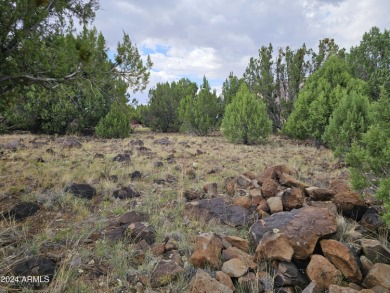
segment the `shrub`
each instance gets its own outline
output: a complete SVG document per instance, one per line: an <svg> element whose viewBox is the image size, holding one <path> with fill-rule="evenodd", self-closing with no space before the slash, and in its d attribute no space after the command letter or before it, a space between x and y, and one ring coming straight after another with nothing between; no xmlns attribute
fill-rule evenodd
<svg viewBox="0 0 390 293"><path fill-rule="evenodd" d="M116 102L114 102L111 106L110 110L106 116L101 119L96 127L96 135L103 138L124 138L128 137L132 129L130 124L129 113L130 115L130 110L128 105Z"/></svg>
<svg viewBox="0 0 390 293"><path fill-rule="evenodd" d="M272 122L268 117L265 103L263 101L259 100L252 94L250 92L246 84L242 84L237 94L229 105L227 105L222 123L223 134L229 141L234 143L255 144L263 142L268 138L268 136L272 129Z"/></svg>
<svg viewBox="0 0 390 293"><path fill-rule="evenodd" d="M339 104L333 112L328 125L325 129L324 135L322 137L323 141L327 143L331 149L335 151L335 155L339 156L346 153L350 148L353 141L360 140L363 133L367 130L369 121L368 120L368 115L369 101L367 96L360 94L356 92L352 92L349 94L344 90Z"/></svg>

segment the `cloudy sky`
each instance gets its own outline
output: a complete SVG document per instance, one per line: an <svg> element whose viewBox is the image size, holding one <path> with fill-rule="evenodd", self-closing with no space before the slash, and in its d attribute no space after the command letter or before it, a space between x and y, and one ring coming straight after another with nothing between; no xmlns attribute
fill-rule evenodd
<svg viewBox="0 0 390 293"><path fill-rule="evenodd" d="M256 57L259 47L272 43L276 52L278 48L288 45L294 49L298 48L304 43L310 48L317 48L319 40L327 37L334 38L338 45L347 49L359 43L363 34L374 26L384 29L390 29L390 0L168 0L100 0L101 8L98 12L95 23L98 30L102 31L111 50L115 50L117 42L122 39L123 31L129 34L133 43L137 45L142 56L150 55L153 63L149 87L153 87L159 82L173 81L185 77L200 84L204 74L219 94L223 82L231 71L241 77L251 57ZM148 89L142 93L132 94L132 98L137 98L140 103L146 104L148 100Z"/></svg>

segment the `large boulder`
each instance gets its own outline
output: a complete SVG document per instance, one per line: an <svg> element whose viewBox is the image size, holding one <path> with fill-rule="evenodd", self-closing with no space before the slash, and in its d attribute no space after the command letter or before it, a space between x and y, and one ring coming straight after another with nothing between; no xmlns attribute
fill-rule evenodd
<svg viewBox="0 0 390 293"><path fill-rule="evenodd" d="M381 263L390 264L390 250L385 247L380 241L373 239L361 239L360 242L364 255L373 263Z"/></svg>
<svg viewBox="0 0 390 293"><path fill-rule="evenodd" d="M232 227L240 227L253 223L253 221L248 210L240 206L228 204L224 199L220 198L214 198L212 199L205 199L198 201L194 201L186 204L186 210L190 213L206 220L215 219L219 219L223 223L228 225Z"/></svg>
<svg viewBox="0 0 390 293"><path fill-rule="evenodd" d="M257 247L255 254L255 258L259 260L266 260L270 261L274 260L278 260L290 262L294 253L293 249L288 238L283 234L277 233L267 232L263 237Z"/></svg>
<svg viewBox="0 0 390 293"><path fill-rule="evenodd" d="M313 252L318 239L324 236L330 235L336 232L337 228L336 221L336 217L333 213L326 209L313 207L306 207L286 212L282 212L274 214L253 224L250 228L250 236L253 244L257 246L263 237L265 233L270 232L277 231L284 234L289 240L291 246L294 250L294 257L298 259L307 259Z"/></svg>
<svg viewBox="0 0 390 293"><path fill-rule="evenodd" d="M344 216L352 218L356 220L360 220L365 213L367 211L368 207L364 200L362 199L358 193L350 191L345 191L347 192L343 192L337 193L333 199L333 201Z"/></svg>
<svg viewBox="0 0 390 293"><path fill-rule="evenodd" d="M279 186L276 182L276 181L270 178L266 178L268 179L265 179L262 185L261 190L262 196L267 199L275 196L278 192L278 186Z"/></svg>
<svg viewBox="0 0 390 293"><path fill-rule="evenodd" d="M280 174L284 173L290 175L294 177L298 177L298 173L296 170L291 168L284 164L280 164L282 165L276 165L269 167L262 172L259 176L258 178L258 182L262 185L266 179L277 179Z"/></svg>
<svg viewBox="0 0 390 293"><path fill-rule="evenodd" d="M362 275L359 267L358 258L354 254L352 250L346 245L338 241L331 239L327 240L323 240L320 242L321 248L325 256L332 264L336 266L347 279L353 282L360 283L362 279Z"/></svg>
<svg viewBox="0 0 390 293"><path fill-rule="evenodd" d="M390 265L385 264L381 263L376 263L370 270L368 274L365 278L362 284L365 288L371 288L375 286L380 286L390 290Z"/></svg>
<svg viewBox="0 0 390 293"><path fill-rule="evenodd" d="M301 208L303 205L305 198L302 190L298 188L289 188L283 192L281 199L282 199L283 207L284 211L289 211L293 209Z"/></svg>

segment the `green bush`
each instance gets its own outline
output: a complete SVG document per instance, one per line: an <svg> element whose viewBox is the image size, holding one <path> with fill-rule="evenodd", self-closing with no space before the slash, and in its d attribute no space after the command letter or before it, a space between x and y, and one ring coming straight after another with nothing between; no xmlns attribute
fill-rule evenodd
<svg viewBox="0 0 390 293"><path fill-rule="evenodd" d="M234 143L255 144L263 142L267 139L272 129L272 121L268 118L266 106L264 102L258 99L252 94L250 92L246 84L242 84L237 93L233 98L232 102L226 106L225 114L222 123L223 134L229 141Z"/></svg>
<svg viewBox="0 0 390 293"><path fill-rule="evenodd" d="M210 86L205 76L199 92L195 97L191 96L187 96L180 101L179 116L180 120L183 121L182 130L188 131L200 136L206 136L217 128L218 122L218 117L220 113L220 104L215 91L211 92Z"/></svg>
<svg viewBox="0 0 390 293"><path fill-rule="evenodd" d="M101 119L96 127L96 136L104 138L124 138L128 137L132 129L130 123L130 110L128 105L116 102L114 102L111 106L109 113Z"/></svg>
<svg viewBox="0 0 390 293"><path fill-rule="evenodd" d="M331 149L335 151L335 155L339 156L346 153L350 148L353 141L360 140L363 133L367 130L369 121L368 120L368 115L369 101L368 97L356 92L352 92L349 94L344 90L339 104L333 112L328 125L325 129L324 135L322 136L322 140L328 144Z"/></svg>
<svg viewBox="0 0 390 293"><path fill-rule="evenodd" d="M371 124L366 133L362 134L362 139L353 143L351 150L346 156L346 161L350 167L351 171L351 180L352 184L355 189L361 189L365 187L370 187L377 192L377 196L383 200L387 209L385 217L390 225L390 175L390 93L382 88L380 99L372 103L369 109L369 119Z"/></svg>

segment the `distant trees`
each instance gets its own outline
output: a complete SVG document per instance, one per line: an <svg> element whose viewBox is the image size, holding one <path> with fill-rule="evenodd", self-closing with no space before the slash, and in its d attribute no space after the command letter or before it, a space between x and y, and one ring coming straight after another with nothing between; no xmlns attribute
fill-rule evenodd
<svg viewBox="0 0 390 293"><path fill-rule="evenodd" d="M206 136L216 129L219 121L220 107L220 103L215 91L212 91L208 81L205 76L203 78L203 82L196 96L191 96L189 95L180 101L179 116L183 124L183 130L202 136Z"/></svg>
<svg viewBox="0 0 390 293"><path fill-rule="evenodd" d="M253 144L261 143L266 141L272 128L272 123L268 117L265 104L262 100L256 98L255 95L250 92L246 84L244 82L240 87L237 93L233 98L232 102L227 105L225 110L225 114L222 121L222 130L224 135L229 141L234 143Z"/></svg>

